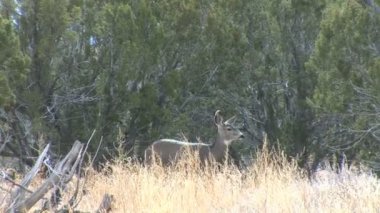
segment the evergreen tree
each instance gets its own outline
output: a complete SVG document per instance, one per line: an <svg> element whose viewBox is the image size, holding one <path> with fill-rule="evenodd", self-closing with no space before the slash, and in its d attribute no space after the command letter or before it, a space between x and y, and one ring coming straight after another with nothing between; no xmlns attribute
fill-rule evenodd
<svg viewBox="0 0 380 213"><path fill-rule="evenodd" d="M314 53L308 65L309 70L317 74L318 82L311 103L315 108L319 118L316 128L316 143L326 153L345 153L349 158L368 159L374 160L380 158L375 150L379 149L378 126L379 95L378 93L380 76L379 69L379 46L380 34L378 30L380 16L373 13L371 9L355 1L347 1L330 5L323 18Z"/></svg>

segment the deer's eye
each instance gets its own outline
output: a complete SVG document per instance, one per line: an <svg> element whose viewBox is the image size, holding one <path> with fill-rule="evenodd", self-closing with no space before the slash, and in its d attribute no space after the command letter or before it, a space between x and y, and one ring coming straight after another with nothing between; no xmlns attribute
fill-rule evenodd
<svg viewBox="0 0 380 213"><path fill-rule="evenodd" d="M233 129L231 127L227 127L227 131L231 131Z"/></svg>

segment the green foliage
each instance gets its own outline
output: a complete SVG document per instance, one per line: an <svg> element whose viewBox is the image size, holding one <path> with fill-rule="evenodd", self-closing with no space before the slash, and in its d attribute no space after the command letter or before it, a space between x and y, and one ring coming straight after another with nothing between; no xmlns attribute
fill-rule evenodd
<svg viewBox="0 0 380 213"><path fill-rule="evenodd" d="M333 149L354 152L360 148L363 156L375 159L376 155L368 151L375 146L378 117L378 109L380 84L379 31L379 15L361 1L327 1L281 0L261 1L257 0L231 1L164 0L160 1L89 1L75 0L71 1L44 0L40 1L5 1L1 3L0 36L0 103L2 107L17 106L17 110L31 121L32 131L28 131L29 144L33 144L39 134L54 142L56 150L65 151L75 139L87 140L93 130L97 130L90 149L95 150L102 137L102 154L116 152L113 147L115 141L120 141L120 131L124 134L125 144L131 143L140 149L157 139L164 137L175 137L182 132L192 140L197 136L210 137L215 134L212 119L215 109L221 109L226 116L237 114L247 134L247 142L236 146L239 150L248 150L261 142L264 131L273 143L280 142L289 155L295 156L304 151L311 155L319 152L334 153ZM363 141L359 135L371 129Z"/></svg>
<svg viewBox="0 0 380 213"><path fill-rule="evenodd" d="M10 88L7 80L5 77L5 76L0 75L0 106L5 107L9 107L9 106L14 104L15 102L15 97Z"/></svg>
<svg viewBox="0 0 380 213"><path fill-rule="evenodd" d="M314 53L307 65L310 71L317 74L318 78L318 82L312 100L312 104L316 106L317 112L328 114L333 118L327 124L331 130L328 134L328 146L334 147L338 150L344 149L349 155L353 155L360 159L376 159L380 156L375 156L373 152L363 151L369 149L378 149L378 139L376 135L379 118L376 113L380 99L378 93L380 77L377 66L379 60L378 43L380 36L378 32L378 27L380 23L380 17L371 13L370 8L366 8L362 5L354 1L331 4L325 13L321 26ZM336 120L344 120L344 123L337 125Z"/></svg>
<svg viewBox="0 0 380 213"><path fill-rule="evenodd" d="M0 77L0 106L10 107L10 106L15 104L16 100L17 89L18 89L25 84L26 76L27 72L28 58L21 53L19 49L19 45L16 34L14 33L14 29L12 28L11 21L3 18L0 16Z"/></svg>

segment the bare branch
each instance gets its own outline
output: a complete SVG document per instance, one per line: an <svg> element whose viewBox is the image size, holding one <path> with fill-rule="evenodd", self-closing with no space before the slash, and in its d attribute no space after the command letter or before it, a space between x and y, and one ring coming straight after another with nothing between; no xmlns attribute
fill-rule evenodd
<svg viewBox="0 0 380 213"><path fill-rule="evenodd" d="M46 194L52 187L57 185L61 187L63 183L64 184L71 179L76 169L79 164L82 154L83 148L83 144L76 140L70 152L65 156L65 158L58 163L48 179L31 195L27 199L19 200L18 202L14 202L14 204L9 208L8 212L20 212L29 210L32 206Z"/></svg>
<svg viewBox="0 0 380 213"><path fill-rule="evenodd" d="M25 190L29 185L32 180L36 175L38 172L41 165L47 154L50 147L50 144L48 144L38 158L35 164L32 168L27 174L21 182L20 185L23 187L20 187L12 192L11 196L14 203L18 203L19 201L24 199L25 194L26 190Z"/></svg>

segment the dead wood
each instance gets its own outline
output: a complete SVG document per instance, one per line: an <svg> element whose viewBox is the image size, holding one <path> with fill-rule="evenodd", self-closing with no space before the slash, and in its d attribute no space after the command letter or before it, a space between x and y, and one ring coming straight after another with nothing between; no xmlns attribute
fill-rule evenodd
<svg viewBox="0 0 380 213"><path fill-rule="evenodd" d="M12 191L11 195L11 199L13 202L13 204L16 204L21 201L24 200L25 194L27 192L32 192L29 190L27 190L28 187L31 182L38 172L41 165L46 156L50 146L50 144L48 144L38 158L36 162L32 168L25 176L21 182L16 189Z"/></svg>
<svg viewBox="0 0 380 213"><path fill-rule="evenodd" d="M98 213L107 213L111 211L112 209L112 204L114 200L114 199L113 195L110 195L106 193L107 194L104 194L102 201L97 211L95 212Z"/></svg>
<svg viewBox="0 0 380 213"><path fill-rule="evenodd" d="M57 186L58 188L62 188L67 182L71 180L79 164L82 155L83 145L80 141L75 141L74 145L70 151L65 157L65 158L58 163L57 164L47 180L34 192L29 196L25 199L24 196L25 192L18 190L18 193L14 192L12 197L16 200L10 205L8 212L26 212L37 202L44 197L44 196L53 186ZM31 180L35 175L38 170L33 172L34 176L31 175L25 178L25 182L29 184Z"/></svg>

